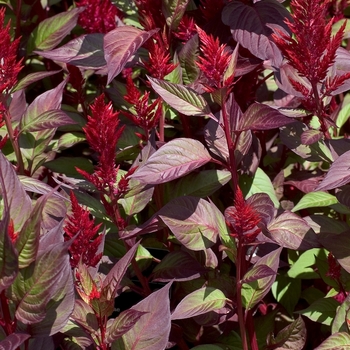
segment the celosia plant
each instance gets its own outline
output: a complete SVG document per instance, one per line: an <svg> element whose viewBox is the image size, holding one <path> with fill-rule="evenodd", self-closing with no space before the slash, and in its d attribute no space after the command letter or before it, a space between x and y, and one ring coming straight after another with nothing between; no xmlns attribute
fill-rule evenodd
<svg viewBox="0 0 350 350"><path fill-rule="evenodd" d="M74 1L59 0L26 2L3 1L0 22L0 350L69 350L260 349L342 349L350 346L349 318L350 298L350 174L349 114L350 94L349 12L346 1L284 0L194 0Z"/></svg>

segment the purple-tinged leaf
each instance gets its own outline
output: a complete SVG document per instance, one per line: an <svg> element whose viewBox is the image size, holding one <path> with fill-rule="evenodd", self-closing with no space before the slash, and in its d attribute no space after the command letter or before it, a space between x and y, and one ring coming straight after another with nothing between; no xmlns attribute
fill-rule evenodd
<svg viewBox="0 0 350 350"><path fill-rule="evenodd" d="M250 196L247 200L247 204L252 208L258 213L262 223L266 226L270 223L275 216L276 208L275 210L274 204L268 195L264 193L257 193Z"/></svg>
<svg viewBox="0 0 350 350"><path fill-rule="evenodd" d="M309 175L311 177L304 179L297 180L299 179L285 181L284 185L290 185L296 188L305 193L313 192L317 186L323 178L324 177L319 176Z"/></svg>
<svg viewBox="0 0 350 350"><path fill-rule="evenodd" d="M243 306L248 310L254 307L257 303L261 301L270 290L272 285L276 279L276 275L272 275L249 283L244 283L242 286L242 298ZM279 266L279 259L282 248L282 246L264 256L257 261L254 266L258 266L262 265L265 266L269 266L276 274Z"/></svg>
<svg viewBox="0 0 350 350"><path fill-rule="evenodd" d="M209 248L214 245L217 240L217 236L219 235L218 220L217 216L213 213L211 204L203 199L195 197L186 196L177 198L167 204L158 212L158 216L168 227L179 241L188 249L198 251Z"/></svg>
<svg viewBox="0 0 350 350"><path fill-rule="evenodd" d="M302 133L301 138L301 143L304 145L310 145L318 141L323 137L323 133L321 131L317 130L306 130Z"/></svg>
<svg viewBox="0 0 350 350"><path fill-rule="evenodd" d="M234 40L247 49L254 55L263 60L271 60L273 65L277 67L282 63L282 54L270 36L273 32L270 26L279 25L287 31L290 30L284 21L287 18L291 19L289 12L280 4L273 0L267 0L250 5L234 0L227 5L223 10L222 15L222 19L223 23L229 26Z"/></svg>
<svg viewBox="0 0 350 350"><path fill-rule="evenodd" d="M347 319L349 319L349 317L347 317L347 315L350 309L350 295L349 293L343 302L342 302L341 306L337 309L335 318L334 319L332 323L332 328L331 330L332 334L338 332L348 332L348 328Z"/></svg>
<svg viewBox="0 0 350 350"><path fill-rule="evenodd" d="M57 46L70 32L76 26L79 14L85 10L82 6L50 17L40 22L38 26L33 33L34 43L35 48L41 50L50 50Z"/></svg>
<svg viewBox="0 0 350 350"><path fill-rule="evenodd" d="M48 129L52 129L67 125L76 124L76 122L71 119L65 112L59 109L54 109L45 112L39 115L32 119L23 119L21 125L21 129L18 133L25 132L32 132L44 130Z"/></svg>
<svg viewBox="0 0 350 350"><path fill-rule="evenodd" d="M28 107L21 120L20 129L22 129L26 125L30 125L35 122L36 119L42 114L51 110L56 110L60 109L62 98L63 91L67 81L65 80L55 88L47 91L35 98L35 99Z"/></svg>
<svg viewBox="0 0 350 350"><path fill-rule="evenodd" d="M93 334L98 330L99 326L99 324L96 316L93 309L81 299L76 299L74 309L71 318L73 320L91 333L92 334Z"/></svg>
<svg viewBox="0 0 350 350"><path fill-rule="evenodd" d="M48 231L56 227L62 219L65 219L67 211L67 206L66 208L65 201L61 198L56 196L50 195L43 209L41 225L41 233L44 234Z"/></svg>
<svg viewBox="0 0 350 350"><path fill-rule="evenodd" d="M134 256L139 244L137 243L117 262L105 278L102 284L102 291L106 290L105 291L107 298L112 299L116 297L119 286L123 277L126 272L129 265Z"/></svg>
<svg viewBox="0 0 350 350"><path fill-rule="evenodd" d="M303 349L306 341L306 327L304 322L301 316L300 316L290 324L281 330L279 332L276 337L272 338L270 342L269 347L276 349L276 348L281 350L284 349L296 350Z"/></svg>
<svg viewBox="0 0 350 350"><path fill-rule="evenodd" d="M74 303L74 287L72 279L72 272L69 262L68 247L71 242L66 242L61 244L51 245L48 249L38 256L35 264L32 264L20 271L12 287L12 296L18 303L15 315L20 322L31 325L31 331L33 332L33 324L36 324L36 332L47 335L51 335L54 330L53 324L58 329L63 327L73 309ZM70 314L58 315L58 312L53 312L47 317L49 311L55 311L61 302L68 302L67 307L71 306Z"/></svg>
<svg viewBox="0 0 350 350"><path fill-rule="evenodd" d="M152 198L154 190L154 187L151 187L151 188L141 191L133 196L129 196L119 199L118 203L123 207L125 214L131 216L140 212L147 206ZM130 184L129 182L129 186L131 187Z"/></svg>
<svg viewBox="0 0 350 350"><path fill-rule="evenodd" d="M268 130L281 127L294 122L294 119L287 117L281 113L279 111L268 106L260 103L254 103L249 106L247 110L242 117L237 129L238 131L249 130Z"/></svg>
<svg viewBox="0 0 350 350"><path fill-rule="evenodd" d="M110 344L122 336L131 329L132 329L140 318L148 312L139 311L130 309L122 312L119 316L114 319L108 321L106 336L106 342Z"/></svg>
<svg viewBox="0 0 350 350"><path fill-rule="evenodd" d="M19 333L13 333L9 335L4 339L5 340L0 341L0 350L17 350L20 346L22 344L28 339L30 338L30 335L29 334Z"/></svg>
<svg viewBox="0 0 350 350"><path fill-rule="evenodd" d="M233 79L236 74L236 69L237 65L239 48L239 44L237 42L237 44L231 55L231 58L229 63L224 74L223 79L223 85L226 86L227 86L227 82L233 82Z"/></svg>
<svg viewBox="0 0 350 350"><path fill-rule="evenodd" d="M339 263L346 271L350 273L350 230L349 230L336 234L337 233L323 232L321 231L317 236L322 245L335 256Z"/></svg>
<svg viewBox="0 0 350 350"><path fill-rule="evenodd" d="M336 76L340 77L350 71L350 66L349 62L350 56L349 51L342 47L339 47L336 52L335 63L334 61L333 70L331 68L328 75L332 75L328 78L331 79ZM335 90L331 92L331 95L334 96L338 95L350 89L350 79L347 79L346 81Z"/></svg>
<svg viewBox="0 0 350 350"><path fill-rule="evenodd" d="M276 275L277 273L269 267L265 265L260 265L256 266L253 266L244 276L242 280L242 283L248 283L254 281L270 276Z"/></svg>
<svg viewBox="0 0 350 350"><path fill-rule="evenodd" d="M106 61L104 57L103 42L104 34L98 33L94 33L92 34L86 34L78 37L70 41L66 44L50 51L38 52L37 53L46 58L59 62L67 63L85 69L98 69L106 66Z"/></svg>
<svg viewBox="0 0 350 350"><path fill-rule="evenodd" d="M176 30L186 10L186 8L189 2L189 0L166 0L162 2L162 10L169 30Z"/></svg>
<svg viewBox="0 0 350 350"><path fill-rule="evenodd" d="M156 92L160 95L163 100L176 110L181 113L188 116L204 116L210 114L210 109L206 101L202 96L197 94L194 90L186 86L178 84L175 84L154 78L148 76L148 80L150 81L151 85Z"/></svg>
<svg viewBox="0 0 350 350"><path fill-rule="evenodd" d="M193 83L198 77L200 72L199 68L195 63L199 54L199 42L198 35L194 35L191 39L187 41L180 51L179 54L179 58L180 64L183 70L182 74L183 82L187 85Z"/></svg>
<svg viewBox="0 0 350 350"><path fill-rule="evenodd" d="M39 336L37 337L32 337L29 341L29 343L28 350L54 350L56 349L53 337L49 336Z"/></svg>
<svg viewBox="0 0 350 350"><path fill-rule="evenodd" d="M63 230L63 226L66 220L62 220L61 222L57 224L57 226L51 229L51 230L40 236L39 246L38 250L38 254L40 254L44 251L48 249L51 245L55 245L60 244L64 242Z"/></svg>
<svg viewBox="0 0 350 350"><path fill-rule="evenodd" d="M207 163L211 160L211 156L201 142L193 139L179 138L170 141L163 146L153 154L150 157L145 163L144 166L141 167L130 177L138 180L143 183L150 184L158 184L170 181L185 175Z"/></svg>
<svg viewBox="0 0 350 350"><path fill-rule="evenodd" d="M108 73L108 77L107 84L109 84L123 69L128 61L144 43L154 35L160 29L154 29L147 32L141 30L131 26L121 26L107 33L104 38L104 45L105 59L107 63Z"/></svg>
<svg viewBox="0 0 350 350"><path fill-rule="evenodd" d="M29 197L25 191L18 178L13 166L6 158L0 150L0 191L3 198L4 203L6 212L8 210L9 219L13 220L15 232L18 232L22 227L24 223L30 215L32 207L31 201Z"/></svg>
<svg viewBox="0 0 350 350"><path fill-rule="evenodd" d="M228 300L222 291L216 288L210 287L205 287L197 290L191 293L184 298L177 306L171 316L172 321L173 320L191 318L195 316L201 315L208 312L217 310L223 308Z"/></svg>
<svg viewBox="0 0 350 350"><path fill-rule="evenodd" d="M9 219L7 210L4 210L3 217L0 221L0 293L8 288L12 284L16 277L18 272L18 254L13 245L9 236L8 231Z"/></svg>
<svg viewBox="0 0 350 350"><path fill-rule="evenodd" d="M152 281L167 282L174 280L177 281L187 281L201 277L199 276L206 271L204 267L195 259L191 255L186 252L180 250L171 252L163 258L161 262L153 269L152 276Z"/></svg>
<svg viewBox="0 0 350 350"><path fill-rule="evenodd" d="M297 250L306 250L319 247L320 246L317 237L315 233L304 219L295 214L291 212L285 211L271 222L270 223L267 228L269 233L267 237L271 238L281 246L287 248Z"/></svg>
<svg viewBox="0 0 350 350"><path fill-rule="evenodd" d="M320 191L330 190L347 184L350 180L350 171L349 173L350 165L350 151L347 151L342 155L334 161L324 179L320 184L315 190Z"/></svg>
<svg viewBox="0 0 350 350"><path fill-rule="evenodd" d="M47 77L51 76L62 71L58 70L56 71L41 71L27 74L25 77L20 80L12 90L12 92L18 91L22 89L25 89L30 85L35 82L42 80Z"/></svg>
<svg viewBox="0 0 350 350"><path fill-rule="evenodd" d="M346 332L339 332L331 335L318 346L315 350L344 350L350 348L350 335Z"/></svg>
<svg viewBox="0 0 350 350"><path fill-rule="evenodd" d="M341 191L337 192L335 195L337 199L340 203L349 207L350 207L350 186L344 186Z"/></svg>
<svg viewBox="0 0 350 350"><path fill-rule="evenodd" d="M116 349L151 350L160 349L165 349L167 345L171 327L171 320L169 294L171 283L169 283L161 289L153 293L130 309L133 310L145 313L132 328L114 343L116 345Z"/></svg>
<svg viewBox="0 0 350 350"><path fill-rule="evenodd" d="M204 128L204 136L207 146L211 152L222 159L226 161L228 159L229 155L228 147L226 138L225 133L221 125L216 121L210 119Z"/></svg>
<svg viewBox="0 0 350 350"><path fill-rule="evenodd" d="M9 113L11 117L11 122L19 122L27 107L27 104L24 90L20 90L13 93L9 108Z"/></svg>

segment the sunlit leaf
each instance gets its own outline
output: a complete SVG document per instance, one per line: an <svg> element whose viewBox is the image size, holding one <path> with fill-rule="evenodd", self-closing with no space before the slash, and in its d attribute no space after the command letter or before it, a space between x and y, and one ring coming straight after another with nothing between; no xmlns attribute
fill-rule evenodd
<svg viewBox="0 0 350 350"><path fill-rule="evenodd" d="M337 198L335 196L325 192L318 191L314 192L310 192L304 195L301 199L294 207L291 212L295 212L306 208L319 207L327 207L338 202Z"/></svg>
<svg viewBox="0 0 350 350"><path fill-rule="evenodd" d="M227 301L227 299L221 290L215 288L209 287L204 287L193 292L186 296L177 306L171 316L172 321L173 320L189 318L196 316L201 315L208 312L217 310L223 307Z"/></svg>
<svg viewBox="0 0 350 350"><path fill-rule="evenodd" d="M350 348L350 336L348 333L344 332L339 332L331 335L317 347L316 346L315 350L349 350Z"/></svg>

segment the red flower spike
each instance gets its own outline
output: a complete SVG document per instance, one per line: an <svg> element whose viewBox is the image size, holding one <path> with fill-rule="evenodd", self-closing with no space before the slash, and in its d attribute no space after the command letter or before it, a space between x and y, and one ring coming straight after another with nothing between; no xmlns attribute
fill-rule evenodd
<svg viewBox="0 0 350 350"><path fill-rule="evenodd" d="M133 105L137 103L141 95L140 91L138 90L133 81L132 76L132 70L128 68L123 70L126 81L126 87L127 93L124 97L125 100L131 104L133 104Z"/></svg>
<svg viewBox="0 0 350 350"><path fill-rule="evenodd" d="M340 279L341 271L341 267L332 253L329 253L328 255L328 259L329 269L327 273L326 272L326 276L330 277L335 280L337 281Z"/></svg>
<svg viewBox="0 0 350 350"><path fill-rule="evenodd" d="M85 6L87 8L79 15L78 24L88 33L107 33L117 27L116 17L123 18L123 13L109 0L78 0L75 4L79 7Z"/></svg>
<svg viewBox="0 0 350 350"><path fill-rule="evenodd" d="M335 36L331 39L332 20L327 23L326 19L327 5L328 1L310 0L293 0L291 3L293 22L286 21L294 36L291 37L279 30L277 35L273 33L273 37L277 45L293 67L303 76L304 76L313 84L321 82L325 79L329 67L334 63L336 51L340 45L344 31L344 26L339 30Z"/></svg>
<svg viewBox="0 0 350 350"><path fill-rule="evenodd" d="M165 45L158 42L157 44L153 42L148 46L149 52L149 58L147 62L142 62L149 75L153 77L158 79L162 79L168 74L174 70L177 66L177 64L170 63L170 57L169 53L165 50Z"/></svg>
<svg viewBox="0 0 350 350"><path fill-rule="evenodd" d="M22 59L17 62L17 51L19 43L19 38L11 42L10 29L10 22L4 27L5 11L5 6L0 11L0 78L0 93L8 93L13 87L17 81L17 77L22 67L21 63Z"/></svg>
<svg viewBox="0 0 350 350"><path fill-rule="evenodd" d="M10 219L10 221L8 227L8 234L13 244L14 243L15 243L18 237L19 232L15 232L14 229L14 224L13 219Z"/></svg>
<svg viewBox="0 0 350 350"><path fill-rule="evenodd" d="M147 31L157 28L164 28L165 24L165 19L162 10L162 0L135 0L135 3L138 8L138 11L140 19L140 23L144 28Z"/></svg>
<svg viewBox="0 0 350 350"><path fill-rule="evenodd" d="M98 165L95 170L94 174L90 175L84 171L77 169L86 179L94 184L99 190L108 194L114 192L114 185L116 181L117 173L117 169L115 165L115 161L116 145L125 127L119 127L119 112L115 112L113 111L111 102L106 105L104 101L104 95L102 94L97 98L91 107L92 115L88 117L88 122L83 129L85 132L87 140L91 148L98 153L99 161Z"/></svg>
<svg viewBox="0 0 350 350"><path fill-rule="evenodd" d="M210 92L223 87L222 78L226 70L231 58L231 54L226 50L226 45L220 45L218 38L214 39L214 37L205 33L202 29L196 26L201 42L200 49L204 57L199 57L200 62L196 62L197 65L204 74L208 80L208 83L206 87L206 91Z"/></svg>
<svg viewBox="0 0 350 350"><path fill-rule="evenodd" d="M225 211L225 219L226 223L230 230L230 235L235 238L242 239L244 243L250 243L254 241L257 236L261 231L257 226L261 219L257 212L244 200L242 192L238 186L235 195L234 207L228 207Z"/></svg>
<svg viewBox="0 0 350 350"><path fill-rule="evenodd" d="M175 37L182 41L184 43L185 43L193 37L197 32L194 19L185 14L182 18L176 31L173 33Z"/></svg>
<svg viewBox="0 0 350 350"><path fill-rule="evenodd" d="M128 172L122 177L118 183L117 195L118 199L123 197L128 191L129 190L129 186L130 176L136 171L137 167L133 167L135 168L130 168Z"/></svg>
<svg viewBox="0 0 350 350"><path fill-rule="evenodd" d="M82 262L89 266L95 267L102 257L102 253L97 255L96 254L103 238L102 234L95 237L101 225L102 224L95 225L94 220L90 218L90 212L79 205L77 200L73 192L71 192L70 196L72 208L72 215L68 216L68 220L65 225L64 230L65 232L64 237L65 241L75 238L70 247L69 252L71 257L70 261L72 268L75 268L78 264L82 257Z"/></svg>

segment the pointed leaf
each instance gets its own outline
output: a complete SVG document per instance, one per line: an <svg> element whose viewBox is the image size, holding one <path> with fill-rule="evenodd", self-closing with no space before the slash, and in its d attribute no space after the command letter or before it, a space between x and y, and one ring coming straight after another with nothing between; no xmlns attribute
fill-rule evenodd
<svg viewBox="0 0 350 350"><path fill-rule="evenodd" d="M169 291L172 283L169 283L161 289L151 294L146 298L130 309L145 313L138 321L128 332L124 334L122 338L116 341L116 349L125 350L131 349L136 350L146 350L165 349L167 345L171 328Z"/></svg>
<svg viewBox="0 0 350 350"><path fill-rule="evenodd" d="M14 247L8 234L8 230L9 220L6 210L0 223L0 293L8 288L12 284L16 277L18 272L18 255Z"/></svg>
<svg viewBox="0 0 350 350"><path fill-rule="evenodd" d="M218 223L217 225L218 219L212 210L212 205L204 199L186 196L187 197L180 197L173 200L163 207L158 213L158 215L161 219L169 228L178 240L188 249L198 251L209 248L214 245L219 234Z"/></svg>
<svg viewBox="0 0 350 350"><path fill-rule="evenodd" d="M249 310L255 306L259 301L261 301L270 290L272 285L276 279L276 275L270 275L272 276L265 277L249 283L244 283L242 286L242 301L245 308ZM279 257L282 250L282 246L264 256L257 261L254 266L264 265L270 267L276 274L279 266Z"/></svg>
<svg viewBox="0 0 350 350"><path fill-rule="evenodd" d="M61 296L62 291L68 285L68 281L72 276L69 262L68 247L70 243L66 243L54 245L37 257L35 265L33 264L21 270L16 279L13 286L13 291L16 296L18 303L15 315L18 320L25 324L34 324L44 320L47 312L48 304L53 302L53 298L57 295ZM73 288L72 281L70 281L71 292L73 292ZM69 315L65 317L68 320ZM56 320L51 320L52 323Z"/></svg>
<svg viewBox="0 0 350 350"><path fill-rule="evenodd" d="M117 317L112 321L110 325L108 325L106 337L106 342L111 343L113 342L134 327L136 323L141 317L148 312L137 311L137 310L130 309L124 311Z"/></svg>
<svg viewBox="0 0 350 350"><path fill-rule="evenodd" d="M29 125L35 122L36 119L42 114L51 110L55 110L60 109L62 98L63 91L66 84L66 79L55 88L47 91L35 98L35 100L27 107L26 111L21 120L20 129L23 129L25 125Z"/></svg>
<svg viewBox="0 0 350 350"><path fill-rule="evenodd" d="M270 234L269 236L281 246L286 248L298 250L306 250L318 247L320 246L317 236L304 219L293 213L285 211L270 223L267 228Z"/></svg>
<svg viewBox="0 0 350 350"><path fill-rule="evenodd" d="M165 19L169 30L176 30L186 10L187 5L189 2L189 0L166 0L162 2L162 8Z"/></svg>
<svg viewBox="0 0 350 350"><path fill-rule="evenodd" d="M186 42L179 53L179 59L182 70L182 76L184 84L188 85L194 82L198 77L200 72L199 68L195 63L197 58L199 54L199 40L198 35L194 35L191 39Z"/></svg>
<svg viewBox="0 0 350 350"><path fill-rule="evenodd" d="M161 262L153 269L152 276L152 281L168 282L173 280L178 281L187 281L201 277L199 276L206 271L204 267L195 259L191 255L186 252L180 250L171 252L163 258Z"/></svg>
<svg viewBox="0 0 350 350"><path fill-rule="evenodd" d="M295 212L306 208L319 207L328 207L339 202L338 201L336 197L328 193L319 191L315 191L317 192L310 192L304 195L298 203L292 210L292 212Z"/></svg>
<svg viewBox="0 0 350 350"><path fill-rule="evenodd" d="M247 283L266 277L274 275L276 275L276 272L274 271L269 267L265 265L259 265L257 266L253 266L244 276L242 280L242 283Z"/></svg>
<svg viewBox="0 0 350 350"><path fill-rule="evenodd" d="M60 72L60 70L56 70L58 71L41 71L27 74L27 75L20 80L12 90L12 92L18 91L26 88L31 84L38 81L42 80L45 78L53 75Z"/></svg>
<svg viewBox="0 0 350 350"><path fill-rule="evenodd" d="M205 148L199 141L193 139L179 138L168 142L153 154L150 157L145 163L144 166L141 167L130 177L138 180L143 183L152 184L158 184L170 181L185 175L207 163L211 160L211 156Z"/></svg>
<svg viewBox="0 0 350 350"><path fill-rule="evenodd" d="M296 320L281 330L276 337L277 338L272 339L271 344L273 347L278 346L278 349L282 350L283 349L303 349L306 341L306 326L300 315Z"/></svg>
<svg viewBox="0 0 350 350"><path fill-rule="evenodd" d="M342 332L338 332L340 333L335 333L331 335L316 348L314 349L317 350L349 350L350 348L350 336L348 333Z"/></svg>
<svg viewBox="0 0 350 350"><path fill-rule="evenodd" d="M5 340L0 341L0 350L17 350L20 346L22 344L28 339L30 338L30 335L29 334L19 333L13 333L9 335L4 339Z"/></svg>
<svg viewBox="0 0 350 350"><path fill-rule="evenodd" d="M350 182L350 171L349 173L350 165L350 151L347 151L336 159L330 168L324 179L320 184L315 190L320 191L330 190L344 185Z"/></svg>
<svg viewBox="0 0 350 350"><path fill-rule="evenodd" d="M14 223L14 228L15 232L19 231L27 219L30 215L32 207L31 201L29 197L25 191L18 178L13 166L6 158L0 150L0 186L1 194L5 205L5 209L8 205L7 211L8 210L9 219L12 219Z"/></svg>
<svg viewBox="0 0 350 350"><path fill-rule="evenodd" d="M106 290L107 298L111 298L111 299L115 298L117 290L120 284L123 277L126 272L129 265L134 256L139 244L137 242L113 267L105 278L102 284L102 290Z"/></svg>
<svg viewBox="0 0 350 350"><path fill-rule="evenodd" d="M263 60L271 60L274 66L279 66L282 62L282 54L270 36L273 32L272 27L277 25L289 32L289 28L284 21L287 18L291 19L291 16L284 6L273 0L266 0L254 3L249 5L237 0L233 0L225 7L222 13L222 19L223 23L229 26L234 40L247 49L254 55Z"/></svg>
<svg viewBox="0 0 350 350"><path fill-rule="evenodd" d="M72 29L76 26L79 14L85 10L82 6L50 17L40 22L40 23L33 33L34 41L34 45L36 49L45 50L49 50L55 47L70 33Z"/></svg>
<svg viewBox="0 0 350 350"><path fill-rule="evenodd" d="M248 108L241 119L237 129L238 131L249 130L268 130L281 127L294 122L294 119L287 117L281 113L277 110L266 105L259 103L254 103L248 107Z"/></svg>
<svg viewBox="0 0 350 350"><path fill-rule="evenodd" d="M348 319L347 315L350 309L350 295L348 294L344 301L343 301L341 305L337 310L336 315L332 323L332 328L331 330L332 334L338 332L348 332L348 328L347 319Z"/></svg>
<svg viewBox="0 0 350 350"><path fill-rule="evenodd" d="M123 69L127 62L145 42L155 34L160 29L154 29L147 32L141 30L131 26L121 26L107 33L104 38L104 46L105 58L107 63L108 73L108 77L107 84L109 84Z"/></svg>
<svg viewBox="0 0 350 350"><path fill-rule="evenodd" d="M87 34L80 36L57 48L49 51L35 52L46 58L59 62L68 63L86 69L96 69L106 67L106 61L104 57L103 42L104 34L100 33L94 33L92 34Z"/></svg>
<svg viewBox="0 0 350 350"><path fill-rule="evenodd" d="M304 145L310 145L318 141L323 137L323 133L321 131L317 130L306 130L302 133L301 138L301 143Z"/></svg>
<svg viewBox="0 0 350 350"><path fill-rule="evenodd" d="M18 132L25 132L23 131L30 132L39 131L49 129L57 128L66 125L76 124L76 122L71 119L65 112L59 109L53 109L55 110L50 110L43 113L39 115L35 118L31 120L23 120L22 125L22 129Z"/></svg>
<svg viewBox="0 0 350 350"><path fill-rule="evenodd" d="M307 308L303 310L295 312L307 317L313 321L325 325L330 326L336 314L336 311L339 306L339 302L334 299L335 298L330 297L326 297L320 299L313 303Z"/></svg>
<svg viewBox="0 0 350 350"><path fill-rule="evenodd" d="M177 306L171 316L172 321L173 320L190 318L196 316L201 315L208 312L217 310L224 307L227 301L227 299L221 290L211 287L205 287L197 290L191 293L184 298Z"/></svg>
<svg viewBox="0 0 350 350"><path fill-rule="evenodd" d="M185 115L192 116L204 116L210 114L210 109L207 103L203 97L199 95L193 90L185 85L175 84L154 78L148 77L148 81L149 80L153 88L162 98L166 102L172 107L179 112Z"/></svg>

